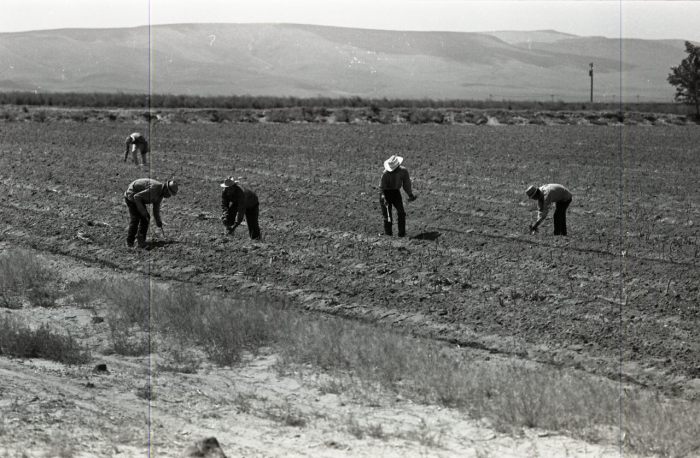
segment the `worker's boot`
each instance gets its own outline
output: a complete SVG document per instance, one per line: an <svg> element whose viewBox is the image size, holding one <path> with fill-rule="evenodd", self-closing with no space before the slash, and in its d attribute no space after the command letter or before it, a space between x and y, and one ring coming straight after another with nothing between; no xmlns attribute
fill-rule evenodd
<svg viewBox="0 0 700 458"><path fill-rule="evenodd" d="M406 219L405 214L399 214L398 217L398 236L403 238L406 234Z"/></svg>

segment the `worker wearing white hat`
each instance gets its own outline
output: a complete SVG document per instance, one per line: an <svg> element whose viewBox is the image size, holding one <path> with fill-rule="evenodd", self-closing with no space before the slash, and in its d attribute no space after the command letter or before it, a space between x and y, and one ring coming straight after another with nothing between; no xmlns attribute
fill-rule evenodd
<svg viewBox="0 0 700 458"><path fill-rule="evenodd" d="M406 215L400 190L402 187L408 196L409 201L415 200L416 198L412 191L412 186L408 170L401 165L404 157L393 155L384 162L384 172L381 178L380 187L380 201L384 223L384 231L385 235L392 235L392 228L393 222L392 213L392 209L396 208L398 227L398 236L403 238L406 234Z"/></svg>

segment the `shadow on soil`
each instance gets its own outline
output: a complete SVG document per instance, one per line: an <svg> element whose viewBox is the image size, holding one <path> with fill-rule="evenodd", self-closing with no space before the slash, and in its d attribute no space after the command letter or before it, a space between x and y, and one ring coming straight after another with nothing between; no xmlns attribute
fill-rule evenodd
<svg viewBox="0 0 700 458"><path fill-rule="evenodd" d="M411 237L410 236L411 239L424 240L428 240L433 241L440 237L441 233L442 232L434 231L427 231L429 232L424 232Z"/></svg>
<svg viewBox="0 0 700 458"><path fill-rule="evenodd" d="M169 245L179 243L179 242L172 240L159 240L155 241L147 242L145 247L144 248L145 250L149 250L149 251L154 249L163 248Z"/></svg>

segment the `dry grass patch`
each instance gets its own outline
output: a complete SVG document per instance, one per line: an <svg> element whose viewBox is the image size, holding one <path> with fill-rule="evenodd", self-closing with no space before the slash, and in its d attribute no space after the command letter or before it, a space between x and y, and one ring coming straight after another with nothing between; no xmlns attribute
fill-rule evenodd
<svg viewBox="0 0 700 458"><path fill-rule="evenodd" d="M17 320L10 317L0 318L0 355L10 356L22 358L39 358L51 360L67 364L83 364L90 360L89 351L78 343L75 339L68 335L59 334L51 330L48 325L42 324L38 329L33 329Z"/></svg>
<svg viewBox="0 0 700 458"><path fill-rule="evenodd" d="M700 406L696 403L691 403L680 401L672 401L648 394L635 392L627 394L623 400L623 410L622 421L624 434L623 439L625 446L634 450L642 450L663 456L681 457L686 456L698 456L700 452Z"/></svg>
<svg viewBox="0 0 700 458"><path fill-rule="evenodd" d="M552 368L525 362L494 363L469 360L463 352L450 351L445 345L400 335L369 325L335 319L291 318L276 325L280 328L278 340L282 359L281 365L311 364L337 374L340 380L353 380L365 386L368 380L377 381L383 389L395 391L417 401L462 409L475 419L487 418L498 430L512 432L525 427L559 431L576 437L616 442L622 438L627 449L639 453L656 453L667 456L687 456L700 449L700 404L691 402L668 399L635 389L621 391L618 383L576 371ZM439 436L426 429L424 436L426 445L439 446ZM349 422L349 430L366 434L365 428ZM341 387L333 385L330 391L336 391Z"/></svg>
<svg viewBox="0 0 700 458"><path fill-rule="evenodd" d="M143 355L153 350L157 338L174 339L182 343L201 347L212 361L222 365L234 364L240 361L244 351L253 351L270 342L274 334L274 326L270 325L271 308L261 303L224 300L198 295L188 288L179 285L170 288L147 282L134 288L133 282L115 281L104 285L101 290L95 292L103 297L108 306L107 320L110 328L113 347L116 353L127 355Z"/></svg>
<svg viewBox="0 0 700 458"><path fill-rule="evenodd" d="M284 425L294 427L304 427L307 425L308 421L305 414L293 406L288 402L284 402L283 404L268 406L264 414L269 418Z"/></svg>
<svg viewBox="0 0 700 458"><path fill-rule="evenodd" d="M0 307L14 309L21 308L25 299L30 305L48 307L55 305L55 301L59 297L58 288L58 275L46 266L44 261L26 250L13 249L0 252Z"/></svg>
<svg viewBox="0 0 700 458"><path fill-rule="evenodd" d="M105 302L113 347L118 354L141 355L153 351L156 337L160 343L180 342L182 352L175 351L160 369L186 372L195 371L198 366L183 350L188 346L201 349L213 362L224 365L239 363L245 351L254 352L262 346L273 345L280 354L279 370L299 364L308 364L327 370L331 381L320 387L323 392L339 394L348 390L391 391L416 401L461 409L475 419L486 418L500 430L511 431L526 427L537 427L591 440L621 441L629 451L673 456L688 456L700 450L700 403L668 399L651 392L633 389L622 390L616 382L572 370L563 370L521 362L478 361L470 359L467 352L453 350L444 344L394 333L379 327L336 318L310 317L259 298L238 301L199 295L187 287L162 287L145 280L134 287L134 281L94 282L81 288L81 303ZM89 357L71 337L54 334L46 326L33 330L6 319L0 322L0 354L46 358L69 363L85 362ZM38 259L21 250L0 254L3 277L3 305L25 288L42 291L30 278L41 278L51 283L55 278ZM272 407L268 416L290 426L303 426L307 419L288 405ZM367 436L381 438L387 434L377 425L355 425L349 420L348 429ZM424 427L421 442L428 446L439 446L439 435ZM249 409L251 404L241 399L240 408Z"/></svg>

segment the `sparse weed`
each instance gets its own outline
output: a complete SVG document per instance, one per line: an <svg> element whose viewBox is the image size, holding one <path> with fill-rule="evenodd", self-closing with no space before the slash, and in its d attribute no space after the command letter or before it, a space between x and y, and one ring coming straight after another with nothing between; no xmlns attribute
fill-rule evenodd
<svg viewBox="0 0 700 458"><path fill-rule="evenodd" d="M241 353L274 343L280 352L280 368L296 364L311 364L329 371L332 377L318 387L321 392L339 394L358 385L397 391L415 400L463 409L475 418L487 418L500 430L535 427L568 433L590 439L591 433L620 425L625 447L634 452L679 456L691 454L700 447L697 403L654 398L639 391L625 391L622 395L624 421L620 422L620 389L615 383L576 372L515 363L504 365L478 364L446 351L444 345L400 335L370 325L333 318L311 319L259 300L235 302L200 296L183 287L163 288L144 281L143 288L133 288L133 282L119 281L105 284L87 282L76 286L72 296L77 303L89 304L100 297L109 304L108 320L114 351L126 355L143 355L153 350L152 331L200 346L218 364L232 364L241 360ZM28 357L43 357L69 363L85 362L89 357L70 337L56 336L45 325L34 332L6 319L0 325L0 353ZM55 279L35 257L22 252L10 252L0 255L0 270L10 273L3 276L3 305L16 300L17 285L26 285L26 277ZM159 369L182 372L195 372L198 366L197 358L176 348ZM268 417L290 426L305 426L308 420L288 403L269 410ZM380 424L361 425L354 417L348 417L346 428L352 436L385 439L387 435ZM424 422L412 436L425 446L440 447L441 435ZM243 413L252 409L251 398L239 395L234 402ZM150 389L142 388L136 394L143 398L152 399ZM349 384L339 374L357 380Z"/></svg>
<svg viewBox="0 0 700 458"><path fill-rule="evenodd" d="M346 384L341 379L337 377L333 377L325 381L319 385L318 389L321 394L335 394L337 395L343 393L347 388Z"/></svg>
<svg viewBox="0 0 700 458"><path fill-rule="evenodd" d="M113 351L117 354L127 356L141 356L148 355L153 349L153 344L150 333L135 329L131 324L123 320L115 320L113 319L108 321L110 329L110 336Z"/></svg>
<svg viewBox="0 0 700 458"><path fill-rule="evenodd" d="M254 350L268 343L273 339L274 332L263 311L252 307L237 307L232 309L232 304L216 303L210 303L203 315L202 329L207 330L198 336L210 358L219 364L233 364L240 361L243 350Z"/></svg>
<svg viewBox="0 0 700 458"><path fill-rule="evenodd" d="M94 302L101 299L104 286L104 282L96 280L80 280L67 284L66 293L69 294L74 304L82 308L87 308Z"/></svg>
<svg viewBox="0 0 700 458"><path fill-rule="evenodd" d="M266 412L267 417L284 424L288 426L297 427L303 427L307 425L307 420L301 411L295 408L290 403L286 402L281 405L271 406Z"/></svg>
<svg viewBox="0 0 700 458"><path fill-rule="evenodd" d="M420 444L426 447L437 448L442 447L442 431L434 431L427 423L425 419L421 418L421 424L419 428L414 432L414 436Z"/></svg>
<svg viewBox="0 0 700 458"><path fill-rule="evenodd" d="M346 422L346 430L352 435L358 439L363 439L366 431L362 427L357 420L354 415L348 415Z"/></svg>
<svg viewBox="0 0 700 458"><path fill-rule="evenodd" d="M234 405L236 406L239 413L249 413L252 409L253 405L251 401L254 397L250 395L248 395L241 393L237 393L236 397L233 400Z"/></svg>
<svg viewBox="0 0 700 458"><path fill-rule="evenodd" d="M168 356L158 363L158 369L162 371L192 374L196 373L201 364L200 358L192 352L182 346L178 347L180 348L169 349Z"/></svg>
<svg viewBox="0 0 700 458"><path fill-rule="evenodd" d="M272 340L274 326L270 325L264 304L236 303L203 297L184 287L165 288L154 284L145 284L143 288L134 288L132 282L118 281L107 284L103 290L103 296L110 305L108 319L115 351L120 354L135 355L145 354L152 345L151 334L157 333L174 337L181 341L202 345L208 356L216 363L226 365L238 363L244 350L253 351ZM134 335L133 325L138 325L145 335Z"/></svg>
<svg viewBox="0 0 700 458"><path fill-rule="evenodd" d="M58 277L54 272L45 266L44 262L35 255L25 250L14 249L0 253L0 307L9 308L21 308L23 299L28 301L30 305L35 305L45 307L53 306L59 295L56 290Z"/></svg>
<svg viewBox="0 0 700 458"><path fill-rule="evenodd" d="M159 332L165 332L176 336L182 341L190 341L197 340L204 332L202 318L205 311L209 306L211 301L195 293L192 289L181 286L178 286L168 289L154 285L151 289L151 305L150 309L151 315L151 321Z"/></svg>
<svg viewBox="0 0 700 458"><path fill-rule="evenodd" d="M535 427L556 431L564 431L579 437L586 437L604 425L615 426L619 424L620 389L614 382L574 371L516 363L502 364L476 364L444 351L444 346L379 330L372 326L338 320L290 320L280 323L280 348L282 359L319 366L327 370L349 372L357 375L359 380L377 380L386 388L399 391L419 401L463 409L474 418L488 418L499 430L511 432L522 427ZM623 427L627 446L634 452L649 452L683 456L699 446L700 431L695 420L700 408L697 403L663 400L657 401L632 391L623 398L627 410ZM422 444L429 446L440 446L440 435L424 425L418 435ZM347 422L347 430L358 438L367 435L367 430L350 417ZM330 392L349 389L327 382L321 389Z"/></svg>
<svg viewBox="0 0 700 458"><path fill-rule="evenodd" d="M621 424L625 446L631 450L640 450L664 456L692 456L700 450L700 404L681 401L671 401L636 392L628 392L623 399L623 414Z"/></svg>
<svg viewBox="0 0 700 458"><path fill-rule="evenodd" d="M64 444L57 444L48 451L45 456L48 458L50 457L63 458L71 458L75 457L76 451L74 447L70 445Z"/></svg>
<svg viewBox="0 0 700 458"><path fill-rule="evenodd" d="M62 335L53 331L45 324L34 330L16 320L6 316L0 320L0 355L5 355L23 358L42 358L69 364L80 364L88 362L90 358L89 351L81 346L69 335Z"/></svg>
<svg viewBox="0 0 700 458"><path fill-rule="evenodd" d="M386 440L387 436L384 430L382 425L379 423L371 423L367 425L367 435L373 438L382 440Z"/></svg>
<svg viewBox="0 0 700 458"><path fill-rule="evenodd" d="M155 394L152 387L151 383L147 383L142 386L138 388L135 393L139 398L150 401L155 399Z"/></svg>
<svg viewBox="0 0 700 458"><path fill-rule="evenodd" d="M109 282L104 285L101 294L109 305L108 321L111 323L116 321L120 321L127 325L138 324L144 329L149 329L150 323L151 289L149 281L145 280L141 285L135 285L133 281L122 280Z"/></svg>

